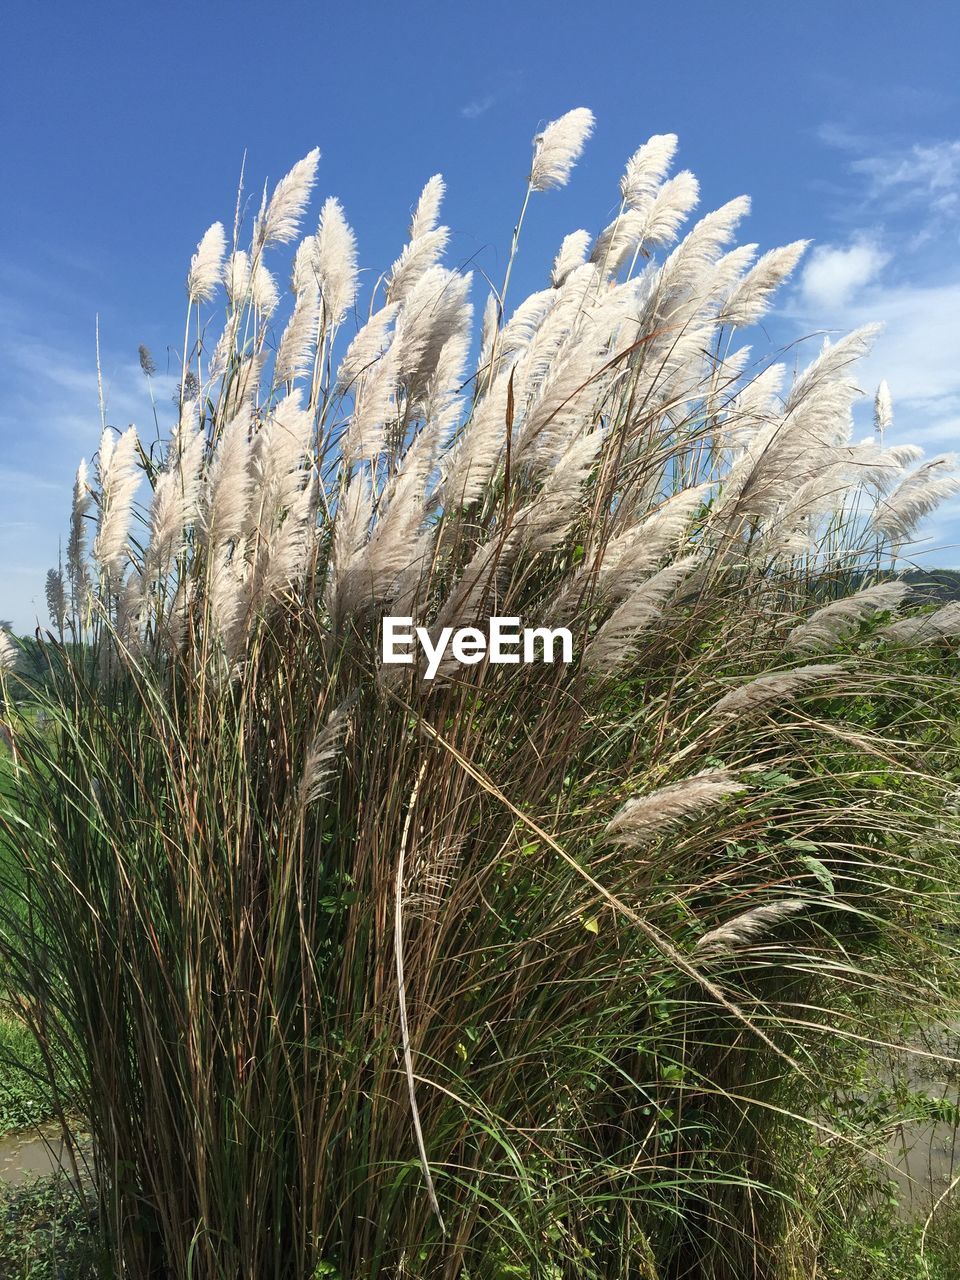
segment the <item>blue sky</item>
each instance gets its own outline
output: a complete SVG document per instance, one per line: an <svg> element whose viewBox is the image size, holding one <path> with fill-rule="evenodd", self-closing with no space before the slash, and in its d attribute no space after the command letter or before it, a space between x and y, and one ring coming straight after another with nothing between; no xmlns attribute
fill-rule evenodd
<svg viewBox="0 0 960 1280"><path fill-rule="evenodd" d="M960 110L956 73L960 44L960 9L937 0L773 4L684 2L654 6L634 0L579 6L530 0L489 0L475 7L445 3L170 2L163 4L50 1L5 8L5 66L0 85L4 195L0 209L0 612L26 631L42 608L44 571L56 562L76 462L95 451L99 428L94 355L94 316L100 316L108 422L149 426L152 418L137 360L138 343L149 345L162 372L183 328L183 276L196 240L215 217L229 222L243 151L251 184L278 177L315 144L323 151L317 197L339 195L359 236L361 264L379 271L397 254L422 181L439 170L449 183L444 218L454 230L448 262L467 261L499 278L537 125L579 104L596 112L598 128L568 188L537 198L527 221L514 297L541 285L562 234L581 226L598 230L613 212L622 162L652 132L679 133L679 163L702 181L701 213L744 191L755 201L741 236L767 247L810 236L816 245L767 332L771 343L878 319L887 326L863 375L867 387L886 375L896 404L896 439L920 441L930 452L960 447ZM931 525L923 563L960 564L960 503Z"/></svg>

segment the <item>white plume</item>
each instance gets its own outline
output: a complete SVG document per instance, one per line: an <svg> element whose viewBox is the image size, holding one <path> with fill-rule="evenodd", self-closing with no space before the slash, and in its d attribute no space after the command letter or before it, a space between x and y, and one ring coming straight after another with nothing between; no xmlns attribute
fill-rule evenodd
<svg viewBox="0 0 960 1280"><path fill-rule="evenodd" d="M47 574L45 588L45 595L51 624L59 631L63 631L67 610L66 594L63 573L58 569L50 569Z"/></svg>
<svg viewBox="0 0 960 1280"><path fill-rule="evenodd" d="M0 677L15 669L18 659L18 651L6 630L0 627Z"/></svg>
<svg viewBox="0 0 960 1280"><path fill-rule="evenodd" d="M956 638L960 633L960 602L953 601L933 611L916 615L890 624L881 630L879 634L883 639L896 644L915 646L921 646L942 639Z"/></svg>
<svg viewBox="0 0 960 1280"><path fill-rule="evenodd" d="M187 280L187 292L190 303L210 300L213 296L220 279L225 248L225 233L221 222L215 222L204 234L192 258Z"/></svg>
<svg viewBox="0 0 960 1280"><path fill-rule="evenodd" d="M874 405L874 425L877 436L882 440L885 433L891 427L893 419L893 408L891 394L886 380L881 380L877 388Z"/></svg>
<svg viewBox="0 0 960 1280"><path fill-rule="evenodd" d="M93 553L104 574L117 579L124 569L128 555L127 539L130 527L134 497L141 479L138 455L138 441L136 429L132 426L115 441L110 429L105 430L101 439L99 467L100 495L100 512Z"/></svg>
<svg viewBox="0 0 960 1280"><path fill-rule="evenodd" d="M249 278L249 288L250 298L253 304L262 314L265 319L271 316L279 301L279 293L275 279L259 257L254 261Z"/></svg>
<svg viewBox="0 0 960 1280"><path fill-rule="evenodd" d="M337 387L341 393L351 390L354 384L385 352L390 344L387 332L394 320L398 309L395 304L389 304L375 313L357 333L347 348L338 370Z"/></svg>
<svg viewBox="0 0 960 1280"><path fill-rule="evenodd" d="M91 496L88 483L86 460L81 460L76 475L74 486L67 554L68 577L70 581L72 605L75 610L81 611L85 594L86 576L85 552L86 548L86 518L91 502Z"/></svg>
<svg viewBox="0 0 960 1280"><path fill-rule="evenodd" d="M730 292L720 310L720 322L728 325L745 326L754 323L764 315L768 308L771 295L792 272L809 244L808 240L799 240L788 245L767 252Z"/></svg>
<svg viewBox="0 0 960 1280"><path fill-rule="evenodd" d="M786 638L785 647L788 651L810 651L829 647L856 629L860 622L879 613L898 610L910 592L910 587L905 582L889 581L871 586L842 599L836 600L814 612L805 622L792 629Z"/></svg>
<svg viewBox="0 0 960 1280"><path fill-rule="evenodd" d="M620 183L621 196L627 208L640 209L652 202L669 169L678 145L676 134L653 135L628 161Z"/></svg>
<svg viewBox="0 0 960 1280"><path fill-rule="evenodd" d="M355 235L346 220L340 202L331 196L323 205L316 237L316 274L322 296L327 324L337 325L354 303L357 290L357 251Z"/></svg>
<svg viewBox="0 0 960 1280"><path fill-rule="evenodd" d="M572 271L584 263L591 239L589 231L577 230L565 236L553 264L551 280L554 287L559 288L566 280Z"/></svg>
<svg viewBox="0 0 960 1280"><path fill-rule="evenodd" d="M238 539L246 525L252 493L251 453L249 436L251 419L249 409L244 409L222 429L207 475L201 502L201 531L206 544L214 550Z"/></svg>
<svg viewBox="0 0 960 1280"><path fill-rule="evenodd" d="M296 237L301 219L315 182L320 153L318 148L314 148L302 159L295 164L283 179L277 184L266 210L258 220L254 236L258 246L274 243L287 243Z"/></svg>
<svg viewBox="0 0 960 1280"><path fill-rule="evenodd" d="M274 383L279 386L292 382L299 376L308 371L312 364L320 313L320 294L316 286L307 284L298 295L293 312L280 340L274 368Z"/></svg>
<svg viewBox="0 0 960 1280"><path fill-rule="evenodd" d="M238 309L244 305L248 298L250 290L251 275L250 260L248 254L242 250L236 250L227 258L223 271L224 282L228 298L233 308Z"/></svg>
<svg viewBox="0 0 960 1280"><path fill-rule="evenodd" d="M665 247L673 243L681 226L689 214L697 205L699 198L699 183L690 171L682 171L673 178L665 182L648 208L639 211L644 220L640 238L641 247L645 250L656 247Z"/></svg>
<svg viewBox="0 0 960 1280"><path fill-rule="evenodd" d="M530 178L531 190L540 191L564 186L569 179L570 173L593 130L595 121L593 114L588 108L575 108L549 124L534 140L534 155Z"/></svg>
<svg viewBox="0 0 960 1280"><path fill-rule="evenodd" d="M707 956L733 952L751 943L769 932L784 920L804 909L807 904L803 899L784 899L751 909L738 915L723 925L702 935L696 944L694 952L698 956Z"/></svg>
<svg viewBox="0 0 960 1280"><path fill-rule="evenodd" d="M712 708L708 714L712 717L728 717L746 715L790 699L817 684L834 681L848 669L843 663L815 664L760 676L724 695Z"/></svg>
<svg viewBox="0 0 960 1280"><path fill-rule="evenodd" d="M920 521L933 511L944 501L960 492L960 475L957 470L958 462L956 455L950 454L937 457L923 464L907 477L886 497L879 501L873 519L873 528L898 543L911 537Z"/></svg>
<svg viewBox="0 0 960 1280"><path fill-rule="evenodd" d="M187 531L193 524L197 515L200 490L200 471L206 444L205 433L193 422L192 406L185 406L180 427L172 442L167 463L156 479L150 515L150 538L145 557L145 570L163 576L171 570L175 558L184 546Z"/></svg>
<svg viewBox="0 0 960 1280"><path fill-rule="evenodd" d="M640 635L661 618L670 599L698 563L698 556L690 555L673 562L654 574L633 591L596 632L588 644L584 656L584 666L599 672L609 673L631 656Z"/></svg>
<svg viewBox="0 0 960 1280"><path fill-rule="evenodd" d="M429 179L424 187L412 217L409 229L409 239L412 241L433 231L437 225L441 203L445 194L445 185L442 175L436 174Z"/></svg>
<svg viewBox="0 0 960 1280"><path fill-rule="evenodd" d="M631 800L622 807L607 826L606 832L619 843L634 846L641 846L669 833L678 825L716 807L730 796L745 791L745 786L732 773L723 769L710 769Z"/></svg>

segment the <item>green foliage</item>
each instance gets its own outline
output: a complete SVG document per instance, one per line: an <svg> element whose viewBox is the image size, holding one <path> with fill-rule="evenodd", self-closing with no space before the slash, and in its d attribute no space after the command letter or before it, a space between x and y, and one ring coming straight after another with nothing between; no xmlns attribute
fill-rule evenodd
<svg viewBox="0 0 960 1280"><path fill-rule="evenodd" d="M43 1061L35 1037L16 1019L0 1016L0 1134L27 1127L47 1119L53 1112L50 1088Z"/></svg>
<svg viewBox="0 0 960 1280"><path fill-rule="evenodd" d="M0 1195L0 1272L5 1280L102 1280L108 1273L102 1263L90 1207L79 1202L77 1195L58 1178L39 1180L31 1186L5 1189Z"/></svg>
<svg viewBox="0 0 960 1280"><path fill-rule="evenodd" d="M823 1147L814 1154L811 1173L818 1180L821 1198L821 1221L816 1274L827 1280L957 1280L960 1242L960 1200L954 1192L940 1200L929 1219L926 1206L921 1214L910 1216L899 1203L882 1170L838 1159L837 1152ZM797 1271L795 1280L805 1280L809 1272ZM794 1280L792 1273L785 1272L781 1280Z"/></svg>

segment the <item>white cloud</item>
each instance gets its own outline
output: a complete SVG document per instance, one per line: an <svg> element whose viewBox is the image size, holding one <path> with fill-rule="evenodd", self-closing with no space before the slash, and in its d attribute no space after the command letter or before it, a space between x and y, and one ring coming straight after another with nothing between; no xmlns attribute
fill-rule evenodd
<svg viewBox="0 0 960 1280"><path fill-rule="evenodd" d="M842 219L855 207L861 218L866 210L872 218L882 222L900 250L909 253L939 242L946 235L955 243L960 224L960 138L917 141L910 145L861 135L833 123L821 128L818 134L823 142L848 154L847 170L854 181L849 194L849 207L836 210Z"/></svg>
<svg viewBox="0 0 960 1280"><path fill-rule="evenodd" d="M495 94L489 94L472 101L461 107L460 113L464 118L472 120L478 118L484 114L495 105L497 99Z"/></svg>
<svg viewBox="0 0 960 1280"><path fill-rule="evenodd" d="M960 332L960 285L959 281L937 285L902 285L871 291L863 300L844 311L844 322L855 327L871 319L881 321L885 328L867 367L889 382L895 398L944 419L949 415L954 419L960 406L960 365L957 336Z"/></svg>
<svg viewBox="0 0 960 1280"><path fill-rule="evenodd" d="M848 304L855 294L876 278L889 261L891 256L873 239L862 234L846 247L827 245L817 246L806 263L801 280L801 288L805 301L830 313Z"/></svg>
<svg viewBox="0 0 960 1280"><path fill-rule="evenodd" d="M914 199L928 195L949 200L950 207L955 207L960 186L960 140L948 140L929 144L918 143L904 151L894 151L883 154L863 156L852 162L851 169L856 173L862 173L870 179L874 193L881 194L897 187Z"/></svg>

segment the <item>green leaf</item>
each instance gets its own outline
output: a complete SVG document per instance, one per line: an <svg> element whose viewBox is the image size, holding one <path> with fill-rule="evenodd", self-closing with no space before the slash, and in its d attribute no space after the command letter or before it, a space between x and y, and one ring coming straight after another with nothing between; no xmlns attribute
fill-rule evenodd
<svg viewBox="0 0 960 1280"><path fill-rule="evenodd" d="M832 875L823 862L815 857L808 855L799 859L816 878L829 896L835 896L835 883Z"/></svg>

